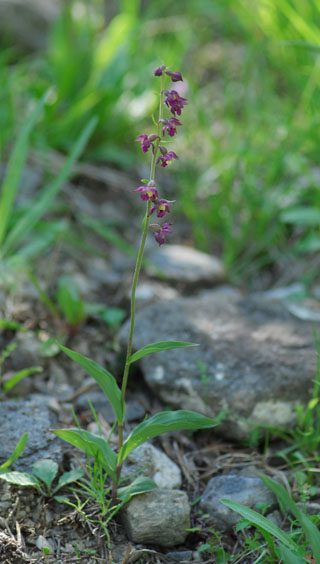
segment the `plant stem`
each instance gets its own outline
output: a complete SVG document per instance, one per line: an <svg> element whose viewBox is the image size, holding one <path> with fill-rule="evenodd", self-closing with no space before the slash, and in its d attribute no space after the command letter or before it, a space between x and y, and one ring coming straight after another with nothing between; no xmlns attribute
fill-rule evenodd
<svg viewBox="0 0 320 564"><path fill-rule="evenodd" d="M145 216L143 222L143 230L134 273L133 277L131 293L130 326L125 364L122 382L121 391L122 420L118 422L118 450L119 454L123 445L123 434L125 411L125 397L128 381L130 365L130 359L132 352L133 337L135 322L135 306L136 290L139 278L147 235L149 226L150 218L149 214L152 202L148 199ZM157 155L160 142L160 124L158 120L158 137L155 142L152 157L150 175L150 183L154 183ZM118 463L116 481L113 485L112 490L112 498L116 500L117 494L117 490L120 478L122 463ZM161 77L161 85L159 111L159 121L162 116L162 101L163 97L162 93L163 87L163 77Z"/></svg>

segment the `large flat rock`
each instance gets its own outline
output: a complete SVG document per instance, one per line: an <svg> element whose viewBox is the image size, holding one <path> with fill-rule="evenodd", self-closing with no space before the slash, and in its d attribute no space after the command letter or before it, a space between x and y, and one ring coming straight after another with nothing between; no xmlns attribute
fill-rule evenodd
<svg viewBox="0 0 320 564"><path fill-rule="evenodd" d="M227 277L221 260L216 257L189 247L181 245L164 245L153 252L149 257L152 265L148 265L147 272L152 276L156 277L160 275L173 284L187 289L194 288L211 287L220 283Z"/></svg>
<svg viewBox="0 0 320 564"><path fill-rule="evenodd" d="M248 419L254 422L284 427L290 426L294 422L296 405L307 401L311 397L316 371L316 355L312 323L296 319L281 301L270 299L261 295L245 298L235 292L207 291L199 297L178 299L170 302L163 301L146 307L137 314L134 341L135 350L147 344L163 340L179 340L199 343L198 347L172 350L147 356L140 361L146 382L165 403L176 408L194 410L212 417L216 416L225 408L232 414L227 421L219 426L219 431L230 438L242 438L247 435L250 427L240 419ZM129 327L127 322L120 332L120 343L125 346Z"/></svg>

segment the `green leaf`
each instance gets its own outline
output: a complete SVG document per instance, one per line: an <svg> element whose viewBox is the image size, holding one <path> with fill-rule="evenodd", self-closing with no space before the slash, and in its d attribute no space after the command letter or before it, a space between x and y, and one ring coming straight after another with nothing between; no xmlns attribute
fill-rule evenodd
<svg viewBox="0 0 320 564"><path fill-rule="evenodd" d="M69 503L69 498L66 496L61 495L59 496L53 496L53 500L58 502L59 503Z"/></svg>
<svg viewBox="0 0 320 564"><path fill-rule="evenodd" d="M297 550L297 546L291 538L278 527L273 523L269 520L255 511L247 507L226 498L223 498L219 501L246 519L253 525L258 527L259 529L263 530L272 535L289 548L292 548L293 550Z"/></svg>
<svg viewBox="0 0 320 564"><path fill-rule="evenodd" d="M60 477L57 486L54 488L53 492L55 492L59 490L69 484L73 482L78 480L83 477L84 473L81 469L75 469L68 472L63 473Z"/></svg>
<svg viewBox="0 0 320 564"><path fill-rule="evenodd" d="M14 451L13 453L8 460L1 465L0 466L0 471L4 470L7 468L20 456L24 449L26 445L28 438L28 433L25 433L21 438L16 446Z"/></svg>
<svg viewBox="0 0 320 564"><path fill-rule="evenodd" d="M84 307L84 302L80 298L77 286L72 279L68 276L60 276L58 284L57 300L63 314L67 320L71 325L75 325L83 320L85 316Z"/></svg>
<svg viewBox="0 0 320 564"><path fill-rule="evenodd" d="M35 373L39 373L43 371L42 367L38 366L34 367L32 367L25 369L24 369L16 373L8 380L3 384L4 391L8 391L14 387L19 381L28 376Z"/></svg>
<svg viewBox="0 0 320 564"><path fill-rule="evenodd" d="M283 559L283 564L305 564L305 559L300 557L300 556L295 555L290 549L285 546L281 544L276 549L277 554L282 561Z"/></svg>
<svg viewBox="0 0 320 564"><path fill-rule="evenodd" d="M116 480L116 476L117 456L105 440L87 431L80 429L61 429L53 431L57 436L84 451L88 455L99 461L109 473L114 480Z"/></svg>
<svg viewBox="0 0 320 564"><path fill-rule="evenodd" d="M49 358L55 356L60 353L60 349L55 338L51 337L50 336L47 340L42 342L40 346L39 352L40 356ZM62 339L62 336L60 336L60 339Z"/></svg>
<svg viewBox="0 0 320 564"><path fill-rule="evenodd" d="M33 474L39 479L46 485L48 490L50 491L52 483L56 476L59 468L56 462L49 459L38 460L33 466L32 469Z"/></svg>
<svg viewBox="0 0 320 564"><path fill-rule="evenodd" d="M21 331L23 330L23 326L20 324L18 322L6 319L0 319L0 328L6 329L10 329L16 331Z"/></svg>
<svg viewBox="0 0 320 564"><path fill-rule="evenodd" d="M132 363L150 354L170 349L185 347L189 347L198 346L198 344L186 342L178 341L161 341L156 343L150 344L143 347L136 352L130 357L129 362Z"/></svg>
<svg viewBox="0 0 320 564"><path fill-rule="evenodd" d="M121 392L115 379L112 374L95 362L84 356L61 345L59 345L62 351L66 353L69 357L79 365L86 370L86 371L98 384L109 400L115 412L118 421L122 423L124 416L121 404Z"/></svg>
<svg viewBox="0 0 320 564"><path fill-rule="evenodd" d="M157 486L153 480L149 478L145 477L138 477L128 486L119 488L117 494L118 498L122 501L129 501L134 495L138 495L144 493L157 489Z"/></svg>
<svg viewBox="0 0 320 564"><path fill-rule="evenodd" d="M116 307L107 307L100 311L99 314L100 316L103 320L111 329L115 329L119 327L123 320L126 316L126 312L124 309Z"/></svg>
<svg viewBox="0 0 320 564"><path fill-rule="evenodd" d="M13 148L9 159L5 178L2 184L0 202L0 245L2 244L5 237L12 209L19 185L25 161L27 156L29 136L42 110L46 100L48 92L46 92L41 98L22 128Z"/></svg>
<svg viewBox="0 0 320 564"><path fill-rule="evenodd" d="M39 490L39 484L36 478L32 475L28 473L24 472L13 471L11 472L7 472L3 474L0 474L0 478L12 484L17 485L23 487L28 487L26 486L34 487Z"/></svg>
<svg viewBox="0 0 320 564"><path fill-rule="evenodd" d="M306 207L302 206L286 210L280 214L280 218L282 222L287 223L300 225L307 226L320 226L320 210L316 208L310 207Z"/></svg>
<svg viewBox="0 0 320 564"><path fill-rule="evenodd" d="M183 410L177 411L168 411L159 413L139 424L130 434L126 440L119 454L119 462L122 462L128 455L133 450L140 445L152 438L166 432L177 430L190 430L195 431L201 429L210 428L216 426L221 420L224 414L215 419L211 419L195 412Z"/></svg>
<svg viewBox="0 0 320 564"><path fill-rule="evenodd" d="M312 546L312 551L316 560L317 564L320 564L320 533L315 524L309 519L307 515L300 510L285 488L270 478L262 475L260 477L264 483L276 496L282 508L289 509L300 523L308 542Z"/></svg>

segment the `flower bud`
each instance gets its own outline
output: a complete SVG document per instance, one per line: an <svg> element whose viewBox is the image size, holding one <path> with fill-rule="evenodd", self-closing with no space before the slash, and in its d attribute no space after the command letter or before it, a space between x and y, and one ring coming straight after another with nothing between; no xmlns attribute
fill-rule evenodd
<svg viewBox="0 0 320 564"><path fill-rule="evenodd" d="M169 71L165 71L167 75L171 77L172 82L184 81L183 80L181 73L178 71L173 71L167 70Z"/></svg>
<svg viewBox="0 0 320 564"><path fill-rule="evenodd" d="M165 65L161 65L161 66L156 68L154 71L154 76L161 76L163 75L163 71L167 68L166 67Z"/></svg>

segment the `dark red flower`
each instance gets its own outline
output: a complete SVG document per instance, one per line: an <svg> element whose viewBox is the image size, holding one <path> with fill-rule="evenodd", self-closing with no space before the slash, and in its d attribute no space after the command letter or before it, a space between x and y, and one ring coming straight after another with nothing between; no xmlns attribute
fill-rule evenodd
<svg viewBox="0 0 320 564"><path fill-rule="evenodd" d="M180 121L178 119L174 118L170 118L169 120L164 120L166 119L160 120L164 125L162 129L162 134L164 137L166 131L168 132L169 136L174 136L176 132L176 127L182 125Z"/></svg>
<svg viewBox="0 0 320 564"><path fill-rule="evenodd" d="M149 200L154 201L159 198L159 195L156 187L154 186L142 186L138 188L134 190L134 191L139 193L142 200Z"/></svg>
<svg viewBox="0 0 320 564"><path fill-rule="evenodd" d="M165 154L160 155L157 160L157 164L159 164L161 161L161 167L166 167L169 161L173 160L174 159L178 159L178 157L175 152L171 151L170 151Z"/></svg>
<svg viewBox="0 0 320 564"><path fill-rule="evenodd" d="M163 91L166 95L164 102L170 109L171 113L181 115L181 111L183 107L187 104L187 100L184 98L179 96L178 92L174 90L169 91Z"/></svg>
<svg viewBox="0 0 320 564"><path fill-rule="evenodd" d="M155 210L156 212L157 217L163 217L165 214L170 212L169 207L170 206L175 202L173 201L169 201L165 199L160 199L155 201L155 205L152 206L149 212L149 217Z"/></svg>
<svg viewBox="0 0 320 564"><path fill-rule="evenodd" d="M149 136L145 134L140 134L136 140L137 141L141 142L141 148L143 152L147 152L151 145L153 148L153 145L149 138Z"/></svg>
<svg viewBox="0 0 320 564"><path fill-rule="evenodd" d="M154 233L155 240L158 242L159 246L165 243L165 235L169 234L173 231L171 231L171 225L173 225L169 223L165 223L161 225L163 226L158 225L154 225L150 226L153 227L155 232Z"/></svg>

